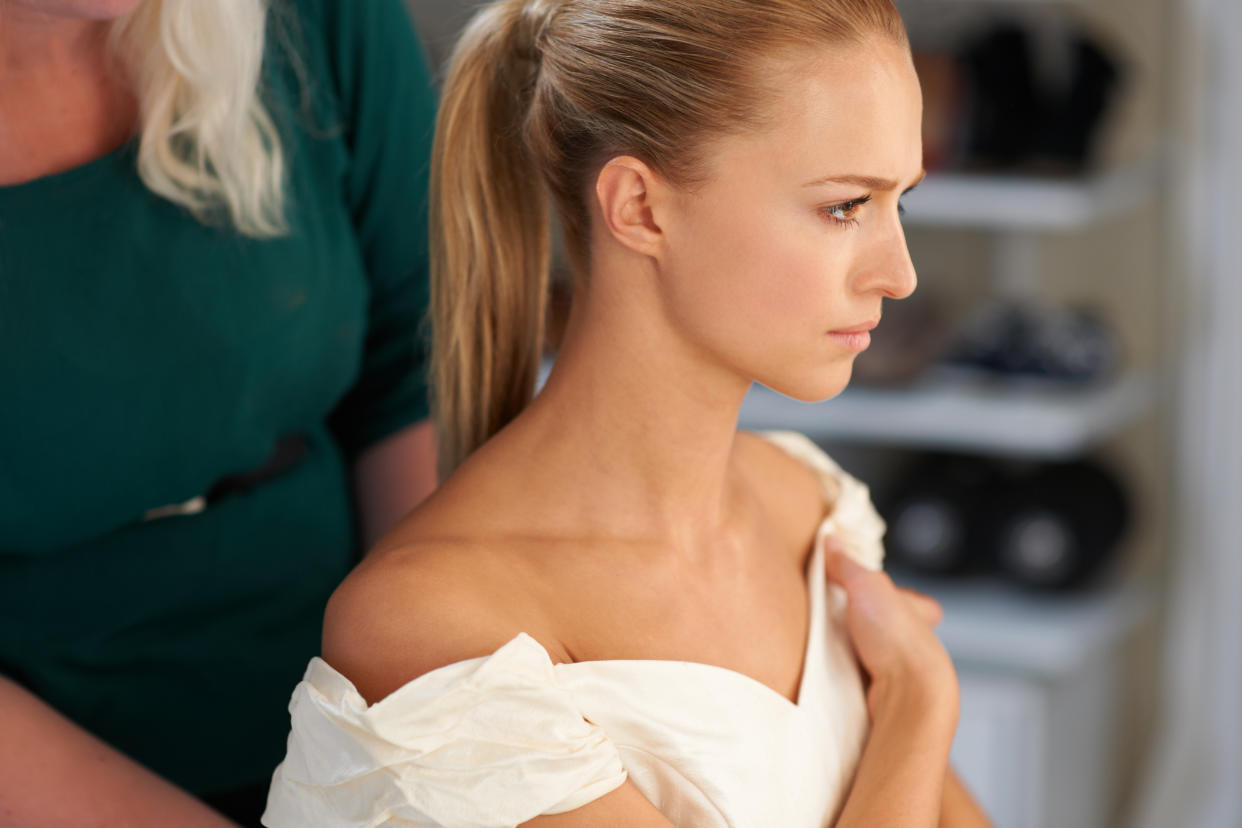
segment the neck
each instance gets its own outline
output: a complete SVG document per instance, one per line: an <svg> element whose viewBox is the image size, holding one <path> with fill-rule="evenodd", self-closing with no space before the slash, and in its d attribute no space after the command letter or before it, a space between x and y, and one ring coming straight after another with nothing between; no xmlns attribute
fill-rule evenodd
<svg viewBox="0 0 1242 828"><path fill-rule="evenodd" d="M654 290L655 274L639 272L617 277L603 265L593 269L592 288L577 296L556 364L542 392L515 423L537 447L540 467L573 484L560 503L602 530L691 550L720 539L744 518L744 489L738 485L732 462L738 412L750 383L690 344L665 316Z"/></svg>
<svg viewBox="0 0 1242 828"><path fill-rule="evenodd" d="M112 61L107 46L108 21L58 16L32 9L27 0L0 0L0 112L21 112L22 118L0 118L0 186L18 184L79 166L114 150L133 135L139 107L119 67Z"/></svg>
<svg viewBox="0 0 1242 828"><path fill-rule="evenodd" d="M6 2L0 0L0 77L12 77L29 74L70 70L98 59L104 54L105 36L109 25L108 21L57 16L19 2Z"/></svg>

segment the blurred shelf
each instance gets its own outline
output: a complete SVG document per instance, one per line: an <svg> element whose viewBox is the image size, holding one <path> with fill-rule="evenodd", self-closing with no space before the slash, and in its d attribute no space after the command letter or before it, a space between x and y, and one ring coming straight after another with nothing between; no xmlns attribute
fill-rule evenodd
<svg viewBox="0 0 1242 828"><path fill-rule="evenodd" d="M1151 586L1136 582L1111 581L1079 593L1034 593L985 575L956 579L924 577L896 568L888 570L896 583L932 595L944 608L944 618L936 632L958 667L1046 678L1068 675L1086 666L1100 653L1111 648L1149 617L1156 605L1156 592Z"/></svg>
<svg viewBox="0 0 1242 828"><path fill-rule="evenodd" d="M851 388L832 400L816 403L799 402L756 384L742 404L739 421L742 428L752 430L796 430L818 440L981 452L1049 459L1074 457L1102 437L1113 434L1145 413L1154 399L1150 376L1133 372L1105 385L1079 390L1033 386L1008 387L965 380L933 381L903 389Z"/></svg>
<svg viewBox="0 0 1242 828"><path fill-rule="evenodd" d="M1051 595L1033 594L993 579L979 578L957 581L926 581L894 572L894 580L935 596L945 611L937 633L954 662L959 681L960 715L951 753L952 762L995 824L1007 828L1094 828L1111 824L1112 796L1121 778L1122 764L1116 751L1125 728L1132 725L1134 708L1129 706L1134 676L1129 654L1139 631L1154 615L1158 604L1155 586L1113 579L1083 593Z"/></svg>
<svg viewBox="0 0 1242 828"><path fill-rule="evenodd" d="M1153 196L1158 180L1156 163L1152 161L1092 174L1079 179L1039 178L1031 176L945 173L932 173L912 192L903 199L906 212L905 222L911 227L969 227L1021 231L1064 231L1082 229L1093 223L1131 211Z"/></svg>

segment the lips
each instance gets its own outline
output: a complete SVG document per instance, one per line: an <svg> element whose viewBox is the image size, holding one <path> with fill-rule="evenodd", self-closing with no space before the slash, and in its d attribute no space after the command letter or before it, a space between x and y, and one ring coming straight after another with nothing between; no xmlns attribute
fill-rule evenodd
<svg viewBox="0 0 1242 828"><path fill-rule="evenodd" d="M847 328L830 331L829 336L847 350L856 353L860 353L868 348L871 342L870 331L878 325L879 320L877 319Z"/></svg>
<svg viewBox="0 0 1242 828"><path fill-rule="evenodd" d="M849 328L837 329L830 331L831 334L839 334L843 335L864 333L869 332L875 328L879 324L879 319L866 322Z"/></svg>

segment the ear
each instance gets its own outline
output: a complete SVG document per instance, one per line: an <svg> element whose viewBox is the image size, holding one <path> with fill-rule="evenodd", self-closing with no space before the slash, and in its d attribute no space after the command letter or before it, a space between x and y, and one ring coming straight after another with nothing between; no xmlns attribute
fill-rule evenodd
<svg viewBox="0 0 1242 828"><path fill-rule="evenodd" d="M619 156L606 163L597 177L595 192L603 223L612 237L628 248L646 256L659 257L664 241L659 219L663 209L667 188L662 179L643 162L630 156Z"/></svg>

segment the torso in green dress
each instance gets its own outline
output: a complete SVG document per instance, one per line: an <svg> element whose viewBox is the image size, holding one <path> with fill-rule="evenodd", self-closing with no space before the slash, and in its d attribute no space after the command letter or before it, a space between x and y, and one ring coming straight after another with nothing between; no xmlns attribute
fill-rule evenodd
<svg viewBox="0 0 1242 828"><path fill-rule="evenodd" d="M426 302L425 201L434 94L399 0L302 0L272 13L270 42L296 45L307 74L305 85L280 47L268 49L267 100L282 129L290 169L288 237L259 241L201 223L145 189L135 174L130 145L75 170L0 190L0 667L62 712L175 782L202 793L265 780L283 753L289 694L318 645L324 602L357 556L348 469L351 454L427 414L419 324ZM142 522L144 511L204 493L218 478L262 465L281 435L306 433L311 451L295 468L195 515Z"/></svg>

